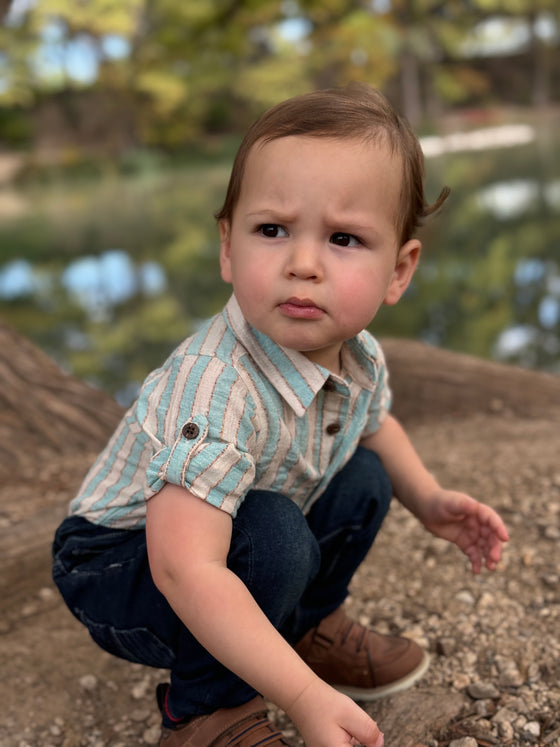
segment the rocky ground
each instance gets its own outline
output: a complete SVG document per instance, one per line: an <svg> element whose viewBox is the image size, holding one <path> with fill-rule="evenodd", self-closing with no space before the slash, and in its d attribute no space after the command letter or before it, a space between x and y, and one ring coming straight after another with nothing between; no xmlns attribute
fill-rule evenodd
<svg viewBox="0 0 560 747"><path fill-rule="evenodd" d="M503 515L512 537L499 570L473 578L458 550L427 534L400 506L395 504L377 542L355 580L348 606L352 614L382 631L404 633L421 642L432 653L432 665L426 677L411 690L365 707L383 728L389 747L470 747L494 745L536 745L560 747L560 477L558 419L523 419L500 414L412 425L409 432L425 460L444 484L459 486L493 505ZM50 581L48 540L85 468L83 456L34 468L32 460L13 482L4 481L1 490L0 537L7 542L31 522L33 531L26 534L27 549L3 570L2 613L0 623L0 710L0 747L124 747L157 744L160 730L153 689L166 673L118 661L98 649L60 601ZM280 726L296 745L303 744L284 714L271 709Z"/></svg>

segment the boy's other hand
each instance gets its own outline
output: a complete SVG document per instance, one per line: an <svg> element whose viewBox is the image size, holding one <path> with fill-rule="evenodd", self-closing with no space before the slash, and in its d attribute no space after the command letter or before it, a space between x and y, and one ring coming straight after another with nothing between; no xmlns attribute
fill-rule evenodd
<svg viewBox="0 0 560 747"><path fill-rule="evenodd" d="M490 570L495 569L501 557L503 544L509 540L508 532L501 518L493 509L465 494L449 490L439 489L424 504L419 518L428 530L433 534L456 544L470 560L472 571L476 574L480 573L483 565Z"/></svg>
<svg viewBox="0 0 560 747"><path fill-rule="evenodd" d="M364 745L364 747L382 747L384 743L383 735L370 716L348 697L340 693L317 677L299 696L287 712L298 728L308 747L347 747L351 745Z"/></svg>

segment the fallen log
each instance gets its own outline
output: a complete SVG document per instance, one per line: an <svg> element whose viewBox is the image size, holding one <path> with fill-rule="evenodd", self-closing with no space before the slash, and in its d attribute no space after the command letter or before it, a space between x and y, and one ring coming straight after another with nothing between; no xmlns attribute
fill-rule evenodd
<svg viewBox="0 0 560 747"><path fill-rule="evenodd" d="M460 418L475 414L503 415L508 414L523 418L552 417L555 410L560 410L560 376L485 360L471 356L437 348L416 341L388 338L381 340L386 355L394 398L393 412L404 422L436 418Z"/></svg>
<svg viewBox="0 0 560 747"><path fill-rule="evenodd" d="M122 408L108 395L63 372L45 353L5 324L0 324L0 476L10 473L32 459L35 464L59 455L101 448L122 415Z"/></svg>

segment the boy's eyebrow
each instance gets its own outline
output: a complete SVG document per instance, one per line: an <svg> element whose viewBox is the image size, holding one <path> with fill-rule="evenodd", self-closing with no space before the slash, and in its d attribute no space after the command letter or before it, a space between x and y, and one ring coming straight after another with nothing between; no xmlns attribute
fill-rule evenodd
<svg viewBox="0 0 560 747"><path fill-rule="evenodd" d="M328 218L327 224L333 228L338 228L360 232L371 232L376 231L375 220L364 218L364 216L350 213L346 214L342 213Z"/></svg>
<svg viewBox="0 0 560 747"><path fill-rule="evenodd" d="M364 219L362 215L358 215L354 214L349 211L349 213L331 216L327 216L327 223L334 225L342 225L347 224L362 228L365 230L372 227L372 221ZM253 217L272 216L276 218L282 218L285 220L295 220L298 215L297 211L286 209L280 207L276 208L262 206L262 208L253 209L247 213L247 217Z"/></svg>
<svg viewBox="0 0 560 747"><path fill-rule="evenodd" d="M279 220L290 222L296 219L297 213L288 211L281 208L274 208L265 207L258 209L254 209L247 213L247 218L260 217L265 217L269 216Z"/></svg>

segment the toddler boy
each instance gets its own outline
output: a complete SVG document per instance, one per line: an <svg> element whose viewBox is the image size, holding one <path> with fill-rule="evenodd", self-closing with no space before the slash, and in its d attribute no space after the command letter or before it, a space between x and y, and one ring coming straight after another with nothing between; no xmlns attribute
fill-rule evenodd
<svg viewBox="0 0 560 747"><path fill-rule="evenodd" d="M475 573L497 565L508 533L496 512L468 496L441 488L424 467L401 426L389 412L391 397L383 354L376 340L365 330L382 304L395 304L409 285L422 250L414 231L447 197L445 190L433 206L425 201L422 153L416 137L379 92L367 86L357 85L292 98L268 111L249 129L236 157L224 206L219 214L221 277L234 288L227 306L177 349L162 366L147 377L139 396L87 476L54 540L54 577L69 607L104 649L132 661L171 670L170 684L157 689L164 724L160 744L166 747L250 747L288 744L266 718L265 696L288 713L309 747L380 746L384 740L374 721L351 700L370 700L411 686L427 669L428 655L408 638L381 635L348 619L343 606L353 574L370 549L394 494L432 533L455 543L467 554Z"/></svg>

